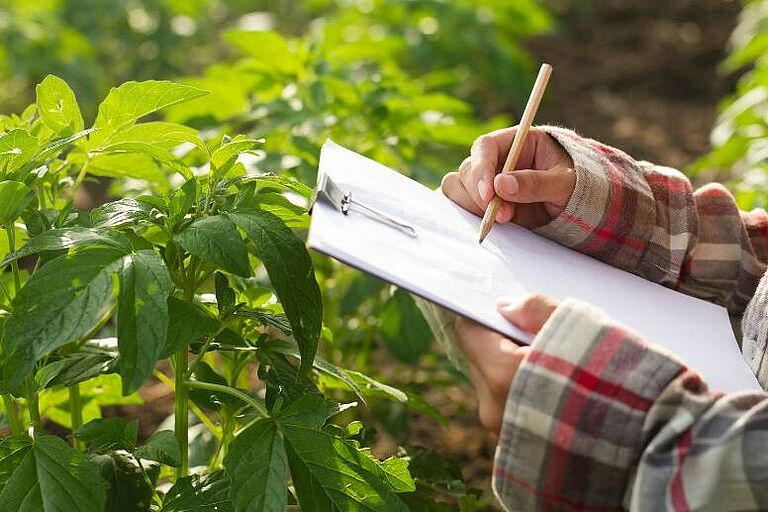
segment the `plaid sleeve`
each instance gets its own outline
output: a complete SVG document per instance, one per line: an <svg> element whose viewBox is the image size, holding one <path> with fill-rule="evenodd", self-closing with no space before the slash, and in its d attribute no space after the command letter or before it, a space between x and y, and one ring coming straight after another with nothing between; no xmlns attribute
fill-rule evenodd
<svg viewBox="0 0 768 512"><path fill-rule="evenodd" d="M495 462L493 486L499 500L509 510L554 510L605 511L628 509L642 511L705 509L723 511L768 509L768 395L761 393L722 395L709 393L700 378L674 357L608 320L602 313L579 301L569 300L561 304L538 335L510 387Z"/></svg>
<svg viewBox="0 0 768 512"><path fill-rule="evenodd" d="M742 312L764 272L768 242L768 217L763 209L741 214L730 192L718 184L709 185L694 192L688 179L676 169L636 161L619 150L580 136L573 131L555 127L541 127L563 146L573 159L577 178L574 192L563 213L548 224L535 230L540 234L615 266L692 295L725 305L732 312Z"/></svg>

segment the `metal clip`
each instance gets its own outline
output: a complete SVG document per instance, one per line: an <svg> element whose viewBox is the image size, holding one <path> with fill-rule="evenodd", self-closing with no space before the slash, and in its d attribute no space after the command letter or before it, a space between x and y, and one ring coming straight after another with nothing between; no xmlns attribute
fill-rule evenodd
<svg viewBox="0 0 768 512"><path fill-rule="evenodd" d="M317 188L312 201L312 205L320 198L324 199L333 206L337 207L342 214L348 215L354 204L356 206L355 210L372 219L395 228L408 235L413 237L417 236L415 228L409 224L365 204L352 199L351 191L342 191L326 173L319 175Z"/></svg>

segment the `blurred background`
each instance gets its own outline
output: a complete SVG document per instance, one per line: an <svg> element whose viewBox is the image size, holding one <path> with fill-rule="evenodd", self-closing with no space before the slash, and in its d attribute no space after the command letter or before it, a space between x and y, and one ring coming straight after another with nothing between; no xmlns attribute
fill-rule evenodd
<svg viewBox="0 0 768 512"><path fill-rule="evenodd" d="M540 61L552 63L555 71L536 122L563 125L622 149L637 158L684 169L695 181L725 180L743 208L765 206L768 143L768 0L745 0L388 0L0 0L0 114L19 114L34 98L34 86L48 73L59 75L73 87L88 125L109 88L128 80L173 79L211 90L207 98L168 109L166 118L199 128L266 137L265 152L256 164L264 170L289 173L313 185L319 147L327 136L433 186L465 156L473 139L485 131L513 124L522 108ZM315 263L325 296L326 322L334 338L322 348L327 357L407 390L414 397L408 405L383 400L362 413L377 432L372 437L378 455L392 454L399 445L422 445L451 457L471 486L488 490L494 442L477 424L474 399L468 385L439 352L424 321L408 295L319 257ZM150 432L168 415L172 398L164 386L147 385L142 391L144 405L102 406L102 413L138 415L144 432ZM147 185L135 180L91 184L92 203L101 201L111 193L138 193Z"/></svg>

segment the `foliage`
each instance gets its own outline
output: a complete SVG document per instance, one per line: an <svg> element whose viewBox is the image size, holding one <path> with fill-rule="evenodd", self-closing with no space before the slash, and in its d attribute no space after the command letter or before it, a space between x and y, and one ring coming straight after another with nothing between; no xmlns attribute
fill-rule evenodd
<svg viewBox="0 0 768 512"><path fill-rule="evenodd" d="M768 187L768 0L746 0L739 22L731 37L731 53L723 64L724 71L733 72L742 69L747 70L739 80L736 92L724 100L720 107L720 114L711 135L712 151L694 164L690 170L694 174L704 169L713 169L723 176L731 178L735 182L733 188L740 208L767 207L765 191Z"/></svg>
<svg viewBox="0 0 768 512"><path fill-rule="evenodd" d="M205 90L167 81L129 82L112 89L99 106L94 124L86 130L76 97L63 80L50 75L37 87L37 101L21 114L2 117L5 132L0 137L0 226L5 230L8 249L0 265L8 269L0 286L3 327L0 381L5 418L12 435L0 441L0 508L27 510L189 510L188 503L238 511L281 510L295 502L305 510L407 510L409 499L427 503L443 491L423 485L418 492L404 456L378 461L362 446L360 424L340 425L330 421L341 412L378 395L406 401L408 396L365 375L340 368L316 356L322 325L322 299L309 253L288 225L305 226L309 188L290 178L244 172L237 158L263 145L261 140L212 134L205 139L194 129L167 121L143 121L144 117L186 102L201 101ZM152 374L175 390L174 430L161 430L139 443L137 422L119 418L100 419L99 405L138 400L136 392ZM92 171L115 178L175 177L178 186L153 193L118 199L87 212L76 209L72 198ZM206 460L208 475L189 477L189 411L216 438L215 449ZM42 431L45 418L72 430L72 445ZM357 396L358 402L337 403L338 384ZM176 482L165 495L157 487L160 478ZM172 376L163 371L162 360L169 359ZM288 190L298 204L284 202ZM116 337L99 337L110 330Z"/></svg>

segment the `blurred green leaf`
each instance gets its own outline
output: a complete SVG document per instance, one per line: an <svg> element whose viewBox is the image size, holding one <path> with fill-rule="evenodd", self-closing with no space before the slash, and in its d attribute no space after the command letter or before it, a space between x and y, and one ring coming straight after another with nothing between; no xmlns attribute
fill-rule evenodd
<svg viewBox="0 0 768 512"><path fill-rule="evenodd" d="M48 75L36 86L37 104L37 110L44 123L52 130L61 136L68 137L84 130L84 122L74 94L65 81L53 75Z"/></svg>

